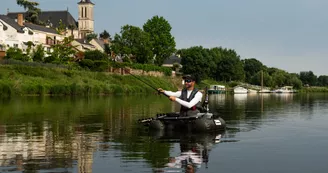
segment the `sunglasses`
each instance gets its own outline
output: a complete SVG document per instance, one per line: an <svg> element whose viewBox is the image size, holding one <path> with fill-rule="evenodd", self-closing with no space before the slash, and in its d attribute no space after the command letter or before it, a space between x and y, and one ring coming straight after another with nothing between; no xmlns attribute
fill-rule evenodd
<svg viewBox="0 0 328 173"><path fill-rule="evenodd" d="M183 80L186 82L184 83L189 83L193 81L189 79Z"/></svg>

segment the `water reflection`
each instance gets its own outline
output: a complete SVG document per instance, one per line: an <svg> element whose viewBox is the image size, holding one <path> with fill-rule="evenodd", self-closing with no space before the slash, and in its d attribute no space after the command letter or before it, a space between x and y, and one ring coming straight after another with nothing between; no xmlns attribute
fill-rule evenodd
<svg viewBox="0 0 328 173"><path fill-rule="evenodd" d="M247 132L258 131L272 124L282 122L289 118L299 116L307 120L312 118L318 112L325 116L328 112L328 95L324 94L319 95L281 94L267 94L239 95L219 94L210 96L210 111L225 119L228 129L223 133L200 134L158 133L149 133L140 128L136 122L140 118L150 117L161 112L177 111L180 107L164 98L156 96L146 96L79 98L64 98L60 97L50 98L29 97L0 100L0 172L77 172L81 173L102 172L126 172L177 171L184 172L188 167L201 172L207 167L216 167L216 165L209 165L210 156L220 155L215 149L220 147L223 143L234 142L240 143L244 141L237 135Z"/></svg>

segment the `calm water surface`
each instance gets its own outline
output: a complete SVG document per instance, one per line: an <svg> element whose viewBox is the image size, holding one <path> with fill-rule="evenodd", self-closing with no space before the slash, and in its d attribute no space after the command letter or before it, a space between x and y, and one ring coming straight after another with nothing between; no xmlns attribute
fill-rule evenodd
<svg viewBox="0 0 328 173"><path fill-rule="evenodd" d="M169 101L165 97L153 96L118 96L85 98L49 97L45 98L31 97L15 98L8 100L0 99L0 172L75 172L79 173L138 172L184 172L187 163L193 164L196 172L214 172L271 173L284 172L293 173L326 172L328 168L327 160L328 156L328 95L322 94L255 94L251 95L210 95L210 110L225 119L227 123L227 128L225 132L210 134L176 134L148 133L135 122L140 118L150 117L161 112L177 111L179 106Z"/></svg>

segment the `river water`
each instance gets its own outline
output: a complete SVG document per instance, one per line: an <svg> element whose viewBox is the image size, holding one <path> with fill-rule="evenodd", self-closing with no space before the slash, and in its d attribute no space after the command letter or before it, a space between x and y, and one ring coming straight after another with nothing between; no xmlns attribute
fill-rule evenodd
<svg viewBox="0 0 328 173"><path fill-rule="evenodd" d="M68 97L24 97L0 100L0 172L72 172L76 173L141 172L184 172L188 164L192 164L195 172L273 173L282 172L294 173L324 172L328 170L327 160L328 156L328 95L324 94L257 94L241 95L219 94L210 96L210 111L219 115L227 122L227 129L223 132L207 134L178 134L148 133L135 122L139 119L153 116L157 113L177 111L180 106L168 101L166 97L137 95L131 96L109 96L80 98Z"/></svg>

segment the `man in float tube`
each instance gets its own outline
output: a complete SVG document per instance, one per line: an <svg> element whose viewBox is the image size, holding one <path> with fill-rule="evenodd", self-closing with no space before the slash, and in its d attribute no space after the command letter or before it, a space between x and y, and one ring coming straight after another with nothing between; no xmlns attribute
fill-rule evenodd
<svg viewBox="0 0 328 173"><path fill-rule="evenodd" d="M180 116L191 116L195 115L200 112L202 108L201 103L203 95L198 89L194 87L196 79L195 76L191 75L185 75L184 77L183 75L184 84L184 88L180 91L174 92L170 91L166 91L161 88L158 89L159 92L164 94L168 96L171 101L175 101L181 105L180 112Z"/></svg>

